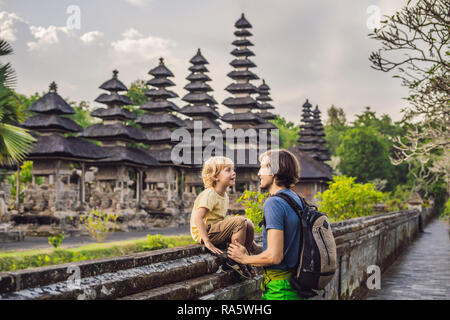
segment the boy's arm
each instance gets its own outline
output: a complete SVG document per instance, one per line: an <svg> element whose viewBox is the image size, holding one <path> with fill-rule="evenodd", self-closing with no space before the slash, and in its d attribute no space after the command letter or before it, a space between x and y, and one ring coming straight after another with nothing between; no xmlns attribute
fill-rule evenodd
<svg viewBox="0 0 450 320"><path fill-rule="evenodd" d="M206 226L203 220L206 214L208 209L204 207L199 207L196 211L194 215L194 222L198 229L199 235L203 241L206 247L212 252L216 254L222 254L222 251L213 245L209 238L207 233Z"/></svg>

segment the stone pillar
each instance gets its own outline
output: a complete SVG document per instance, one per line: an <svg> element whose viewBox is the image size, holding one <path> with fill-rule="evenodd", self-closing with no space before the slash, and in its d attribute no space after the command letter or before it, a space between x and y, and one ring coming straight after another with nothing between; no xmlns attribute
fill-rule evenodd
<svg viewBox="0 0 450 320"><path fill-rule="evenodd" d="M81 192L80 196L81 204L83 205L85 202L85 175L86 171L85 164L84 162L81 162L81 179L80 192Z"/></svg>
<svg viewBox="0 0 450 320"><path fill-rule="evenodd" d="M17 164L17 169L16 186L16 210L20 210L20 170L21 172L20 164Z"/></svg>
<svg viewBox="0 0 450 320"><path fill-rule="evenodd" d="M142 176L143 178L143 173L141 169L137 169L136 182L136 207L139 208L141 204L143 185L142 187L143 181Z"/></svg>

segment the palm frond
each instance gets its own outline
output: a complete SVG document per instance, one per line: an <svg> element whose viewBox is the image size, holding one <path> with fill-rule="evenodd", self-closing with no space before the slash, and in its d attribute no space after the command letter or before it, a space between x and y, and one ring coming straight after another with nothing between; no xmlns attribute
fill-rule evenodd
<svg viewBox="0 0 450 320"><path fill-rule="evenodd" d="M11 45L6 41L2 39L0 39L0 56L3 56L13 54L13 50Z"/></svg>
<svg viewBox="0 0 450 320"><path fill-rule="evenodd" d="M36 141L27 131L21 128L14 126L8 124L0 123L0 165L11 165L15 163L23 161L24 159L31 149L32 143Z"/></svg>

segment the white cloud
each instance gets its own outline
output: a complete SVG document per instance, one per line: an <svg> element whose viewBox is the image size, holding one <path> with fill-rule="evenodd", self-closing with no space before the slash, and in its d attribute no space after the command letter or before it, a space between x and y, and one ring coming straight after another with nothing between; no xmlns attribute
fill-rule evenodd
<svg viewBox="0 0 450 320"><path fill-rule="evenodd" d="M17 30L14 25L18 22L25 22L25 21L14 13L9 13L5 11L1 11L3 12L0 12L0 38L1 38L7 41L16 41L16 34ZM2 4L0 1L0 5Z"/></svg>
<svg viewBox="0 0 450 320"><path fill-rule="evenodd" d="M144 7L148 5L152 0L125 0L129 3L135 6L142 7Z"/></svg>
<svg viewBox="0 0 450 320"><path fill-rule="evenodd" d="M30 26L30 31L33 36L36 40L36 41L27 42L27 45L30 50L37 50L45 48L51 45L59 43L59 35L63 34L64 35L69 36L73 34L68 27L59 27L51 25L47 28L40 26Z"/></svg>
<svg viewBox="0 0 450 320"><path fill-rule="evenodd" d="M100 38L103 37L103 33L99 31L91 31L82 35L80 38L81 41L86 44L94 42L95 40Z"/></svg>
<svg viewBox="0 0 450 320"><path fill-rule="evenodd" d="M122 39L112 42L111 45L119 60L126 60L131 62L148 61L161 56L172 56L172 49L177 45L171 40L153 36L145 36L135 29L131 28L122 33Z"/></svg>

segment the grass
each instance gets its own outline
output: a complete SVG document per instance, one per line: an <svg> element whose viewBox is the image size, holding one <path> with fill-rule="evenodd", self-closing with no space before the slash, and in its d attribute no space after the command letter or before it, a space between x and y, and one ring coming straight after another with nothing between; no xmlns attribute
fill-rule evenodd
<svg viewBox="0 0 450 320"><path fill-rule="evenodd" d="M54 249L40 249L10 252L0 252L0 271L11 271L44 266L66 263L107 257L120 256L146 251L187 245L195 243L189 235L177 236L169 236L163 237L160 235L148 235L147 238L141 238L116 242L100 243L95 243L72 248Z"/></svg>

